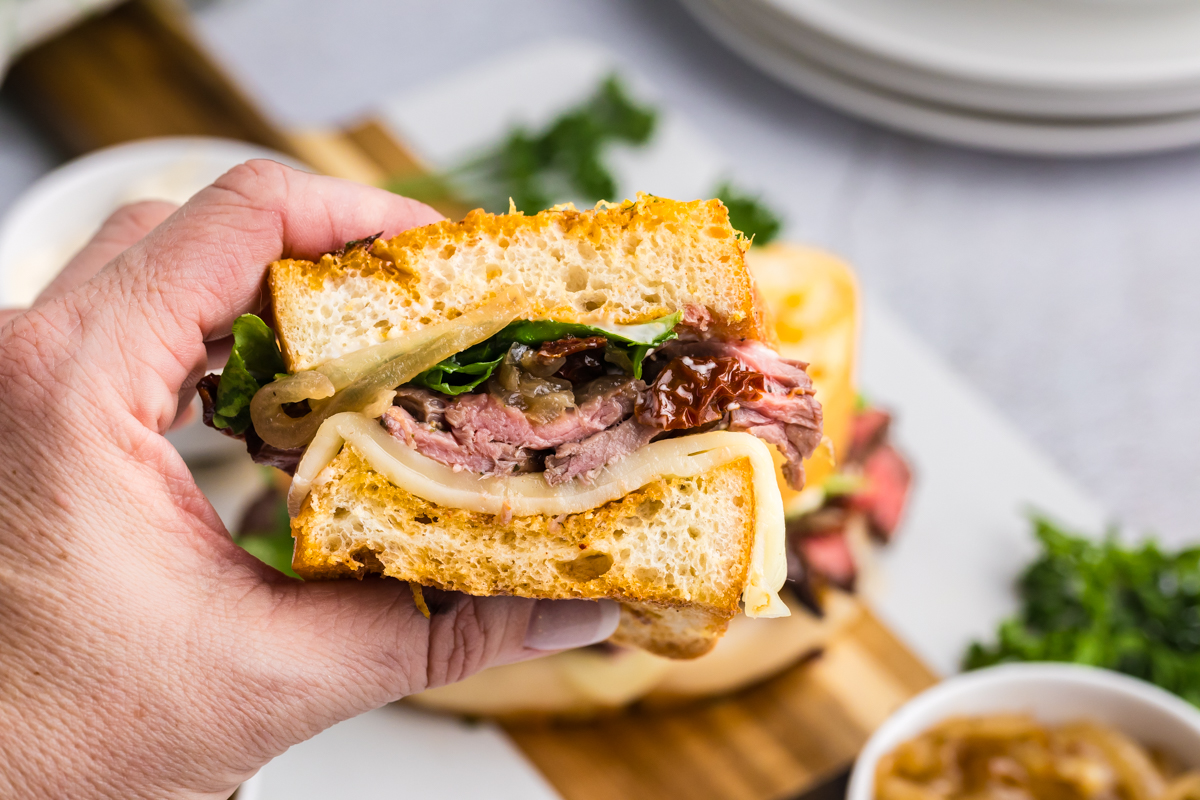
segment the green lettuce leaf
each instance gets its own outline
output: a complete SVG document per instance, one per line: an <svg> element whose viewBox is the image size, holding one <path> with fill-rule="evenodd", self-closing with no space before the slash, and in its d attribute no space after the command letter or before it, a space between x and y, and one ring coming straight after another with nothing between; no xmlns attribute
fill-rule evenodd
<svg viewBox="0 0 1200 800"><path fill-rule="evenodd" d="M511 323L491 338L447 359L416 377L413 384L449 395L457 395L475 390L490 377L514 342L533 347L569 336L580 338L603 336L608 339L606 359L623 367L640 380L643 360L651 349L677 336L674 329L683 316L680 311L643 324L602 327L550 321L518 321Z"/></svg>
<svg viewBox="0 0 1200 800"><path fill-rule="evenodd" d="M252 398L262 386L275 380L278 375L285 372L284 362L273 331L258 316L247 314L237 318L232 327L234 345L228 361L221 375L216 398L213 425L218 428L229 428L236 434L242 434L251 424L249 407Z"/></svg>
<svg viewBox="0 0 1200 800"><path fill-rule="evenodd" d="M417 376L412 383L449 395L456 395L473 391L490 377L495 368L500 364L504 357L503 353L494 359L471 361L463 358L467 350L446 360Z"/></svg>

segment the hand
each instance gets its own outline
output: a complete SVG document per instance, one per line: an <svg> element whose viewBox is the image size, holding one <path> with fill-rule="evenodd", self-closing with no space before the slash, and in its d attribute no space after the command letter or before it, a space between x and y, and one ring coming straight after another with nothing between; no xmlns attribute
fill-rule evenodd
<svg viewBox="0 0 1200 800"><path fill-rule="evenodd" d="M275 572L236 547L179 456L163 436L207 368L207 348L227 337L234 318L263 306L265 266L281 256L314 257L382 229L388 235L440 219L430 208L392 194L256 160L234 169L178 210L161 202L120 210L30 309L0 320L0 681L0 797L224 798L271 757L341 720L426 688L458 680L482 668L605 639L616 626L615 604L446 595L429 621L416 611L406 585L390 579L304 584Z"/></svg>

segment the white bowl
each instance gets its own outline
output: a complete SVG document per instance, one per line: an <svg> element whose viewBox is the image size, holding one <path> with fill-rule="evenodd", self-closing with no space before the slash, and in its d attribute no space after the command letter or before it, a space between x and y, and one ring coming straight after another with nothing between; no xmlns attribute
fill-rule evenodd
<svg viewBox="0 0 1200 800"><path fill-rule="evenodd" d="M935 686L908 702L883 724L867 742L853 769L846 800L873 800L875 765L883 756L947 718L958 715L974 715L1005 712L1029 713L1045 723L1059 723L1086 718L1110 725L1150 747L1159 748L1181 760L1186 767L1200 768L1200 710L1156 686L1115 672L1071 664L1030 663L999 666L957 676Z"/></svg>
<svg viewBox="0 0 1200 800"><path fill-rule="evenodd" d="M36 181L11 207L0 223L0 307L26 307L118 206L139 200L160 199L181 203L234 166L254 158L267 158L299 168L304 166L282 153L249 143L208 137L168 137L139 140L99 150L63 165ZM244 445L196 423L174 430L167 437L189 462L219 460L245 451Z"/></svg>
<svg viewBox="0 0 1200 800"><path fill-rule="evenodd" d="M43 176L21 195L0 221L0 307L26 307L78 249L89 239L108 215L124 204L147 199L162 199L181 203L232 167L254 158L267 158L300 168L296 160L270 149L243 142L207 137L165 137L139 140L98 150L72 161Z"/></svg>

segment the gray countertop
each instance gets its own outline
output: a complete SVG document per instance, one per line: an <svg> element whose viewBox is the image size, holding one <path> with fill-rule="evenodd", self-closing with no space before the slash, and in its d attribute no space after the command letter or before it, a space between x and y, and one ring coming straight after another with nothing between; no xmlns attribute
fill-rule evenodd
<svg viewBox="0 0 1200 800"><path fill-rule="evenodd" d="M741 184L758 189L788 216L788 237L827 247L856 265L866 290L883 300L1128 527L1157 531L1172 542L1198 541L1194 503L1200 471L1200 415L1192 413L1200 385L1200 150L1151 157L1090 161L1025 159L978 153L929 143L860 123L802 98L747 66L703 32L673 0L387 2L383 0L211 0L197 9L203 37L255 97L282 122L295 125L331 124L361 116L377 101L469 65L550 37L587 37L620 54L726 153ZM55 159L10 109L0 104L0 211Z"/></svg>

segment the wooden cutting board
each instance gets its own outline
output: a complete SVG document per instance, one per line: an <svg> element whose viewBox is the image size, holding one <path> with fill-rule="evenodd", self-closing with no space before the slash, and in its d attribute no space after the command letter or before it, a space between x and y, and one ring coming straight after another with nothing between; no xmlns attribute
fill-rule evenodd
<svg viewBox="0 0 1200 800"><path fill-rule="evenodd" d="M674 710L634 711L597 723L538 728L509 728L508 732L525 754L568 800L649 800L653 798L688 798L692 800L770 800L795 797L849 765L873 730L907 699L936 682L936 677L868 610L822 653L757 686L727 697Z"/></svg>
<svg viewBox="0 0 1200 800"><path fill-rule="evenodd" d="M846 768L874 729L903 702L938 680L934 674L866 609L822 653L757 686L727 697L674 709L634 710L599 722L535 727L508 726L510 737L567 800L637 800L655 798L774 800L796 797ZM236 138L271 147L305 161L321 172L376 185L423 170L420 161L380 122L368 119L343 130L293 132L280 129L217 66L189 32L187 23L171 0L131 0L36 47L14 64L3 88L69 156L132 139L166 135L209 135ZM438 206L446 216L461 217L468 209L453 202Z"/></svg>

